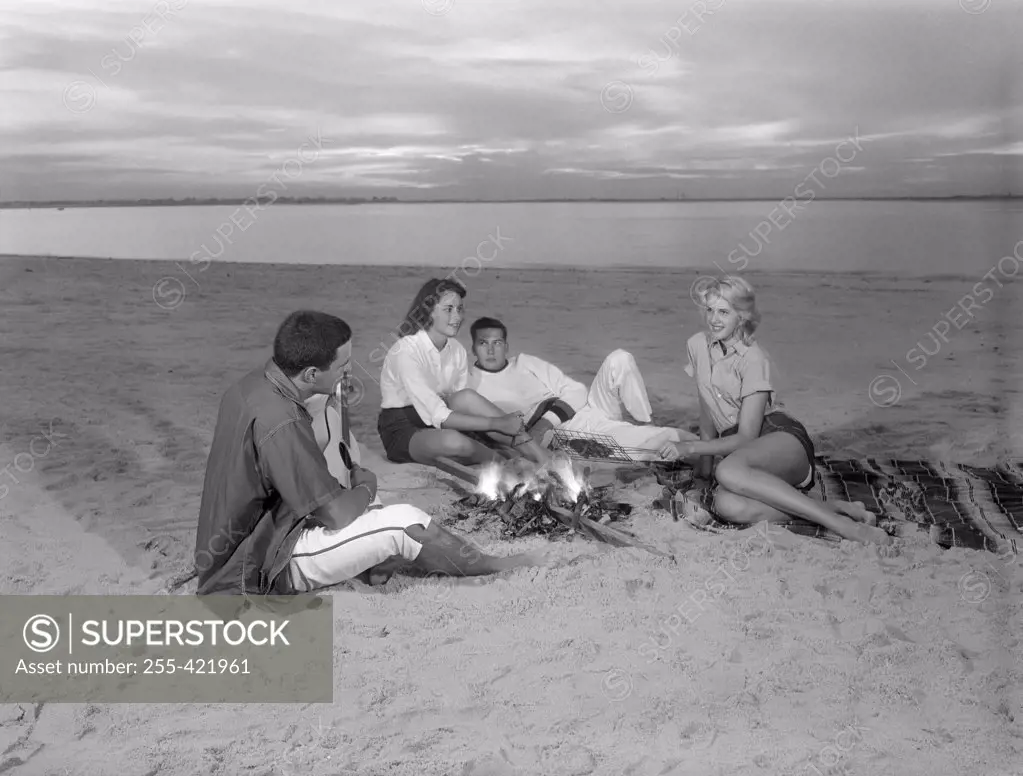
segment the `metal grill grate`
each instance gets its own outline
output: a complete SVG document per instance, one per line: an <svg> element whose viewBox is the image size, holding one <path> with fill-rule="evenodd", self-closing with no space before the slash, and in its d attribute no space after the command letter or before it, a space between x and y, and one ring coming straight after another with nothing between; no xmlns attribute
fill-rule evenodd
<svg viewBox="0 0 1023 776"><path fill-rule="evenodd" d="M554 429L550 450L564 452L574 458L598 461L607 461L621 463L643 463L641 456L657 455L657 451L640 448L624 447L611 436L601 434Z"/></svg>

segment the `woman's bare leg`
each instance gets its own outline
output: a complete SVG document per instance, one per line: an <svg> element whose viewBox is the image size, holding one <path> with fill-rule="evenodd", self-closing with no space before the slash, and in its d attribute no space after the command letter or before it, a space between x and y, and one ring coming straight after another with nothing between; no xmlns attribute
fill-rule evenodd
<svg viewBox="0 0 1023 776"><path fill-rule="evenodd" d="M750 525L765 521L774 522L787 522L792 520L792 516L758 501L735 494L719 486L713 492L713 511L723 520L738 524Z"/></svg>
<svg viewBox="0 0 1023 776"><path fill-rule="evenodd" d="M891 544L891 538L880 529L856 521L801 493L794 485L805 478L809 465L805 451L795 436L782 432L773 432L753 440L725 458L716 468L715 477L724 490L736 495L759 502L778 512L799 517L823 526L845 538L866 543Z"/></svg>
<svg viewBox="0 0 1023 776"><path fill-rule="evenodd" d="M780 511L762 502L733 493L719 486L713 493L713 511L727 521L742 524L753 524L764 521L777 522L787 522L792 519L792 515ZM850 502L835 500L828 503L836 512L853 520L870 525L876 525L877 516L868 511L862 501Z"/></svg>
<svg viewBox="0 0 1023 776"><path fill-rule="evenodd" d="M491 402L475 391L467 388L452 395L446 400L450 409L468 414L484 417L499 417L507 414ZM549 452L543 449L527 432L524 432L513 446L515 450L539 464L547 463L550 458ZM487 436L499 444L509 445L509 436L490 431Z"/></svg>
<svg viewBox="0 0 1023 776"><path fill-rule="evenodd" d="M415 462L426 465L435 465L439 457L447 457L468 465L473 465L498 461L502 458L500 453L487 447L478 441L458 431L450 429L435 429L431 428L418 430L409 442L409 454Z"/></svg>

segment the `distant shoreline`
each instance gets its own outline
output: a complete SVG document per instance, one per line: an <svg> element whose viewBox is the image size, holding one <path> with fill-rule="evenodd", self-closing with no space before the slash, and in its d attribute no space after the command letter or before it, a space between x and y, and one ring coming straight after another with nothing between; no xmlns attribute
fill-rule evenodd
<svg viewBox="0 0 1023 776"><path fill-rule="evenodd" d="M639 265L632 264L610 265L537 264L490 265L489 269L495 272L565 272L572 273L605 272L639 274L698 275L707 276L711 269L705 266ZM761 275L772 277L795 276L815 276L872 278L927 282L968 280L974 277L974 273L907 274L894 271L833 269L771 268L749 271L742 274L753 276ZM411 270L433 273L451 270L448 266L407 264L342 264L295 262L260 262L226 260L215 262L210 266L227 267L258 267L270 270L282 270L294 268L349 270ZM18 254L0 253L0 262L10 261L43 260L74 262L122 262L172 265L184 271L180 264L188 259L119 258L96 256L82 256L39 254Z"/></svg>
<svg viewBox="0 0 1023 776"><path fill-rule="evenodd" d="M738 198L586 198L473 199L402 200L391 197L370 199L362 198L291 198L279 197L272 200L268 198L257 199L257 204L312 205L393 205L471 204L582 203L680 203L731 202L774 202L784 198L760 197ZM242 205L253 202L254 198L245 198L112 200L22 201L0 202L0 209L47 209L125 207L220 206ZM1023 195L951 195L938 197L904 196L874 197L815 197L820 201L938 201L947 202L1020 200Z"/></svg>

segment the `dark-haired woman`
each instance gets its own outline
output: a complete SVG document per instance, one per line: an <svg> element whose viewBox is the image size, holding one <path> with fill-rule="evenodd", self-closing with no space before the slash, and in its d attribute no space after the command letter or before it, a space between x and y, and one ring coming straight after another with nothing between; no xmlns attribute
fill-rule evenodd
<svg viewBox="0 0 1023 776"><path fill-rule="evenodd" d="M525 430L522 415L505 413L476 392L466 388L468 377L468 360L466 349L455 339L464 319L465 288L452 279L431 279L419 290L406 315L400 330L401 336L384 358L380 382L382 399L378 430L388 459L396 463L414 462L434 466L440 457L449 457L465 464L477 464L495 460L497 452L464 432L484 433L497 442L503 442L539 465L550 457Z"/></svg>

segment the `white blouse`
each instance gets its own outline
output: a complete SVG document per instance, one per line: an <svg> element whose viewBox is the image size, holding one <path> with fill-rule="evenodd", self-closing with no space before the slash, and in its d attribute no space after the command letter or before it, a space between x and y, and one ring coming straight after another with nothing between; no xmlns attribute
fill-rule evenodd
<svg viewBox="0 0 1023 776"><path fill-rule="evenodd" d="M400 338L389 350L384 360L380 381L382 409L413 406L424 423L439 429L451 413L445 401L450 395L466 387L468 379L468 357L465 348L456 339L449 339L439 351L424 329L415 334Z"/></svg>

